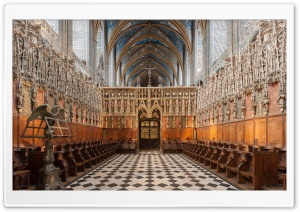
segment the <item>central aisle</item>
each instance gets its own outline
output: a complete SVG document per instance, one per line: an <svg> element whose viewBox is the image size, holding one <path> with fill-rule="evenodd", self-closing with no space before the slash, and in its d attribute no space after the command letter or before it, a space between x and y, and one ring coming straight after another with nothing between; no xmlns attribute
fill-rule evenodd
<svg viewBox="0 0 300 212"><path fill-rule="evenodd" d="M132 154L118 154L92 171L67 186L66 190L236 190L238 189L224 181L186 158L180 154L170 154L146 153L136 155Z"/></svg>

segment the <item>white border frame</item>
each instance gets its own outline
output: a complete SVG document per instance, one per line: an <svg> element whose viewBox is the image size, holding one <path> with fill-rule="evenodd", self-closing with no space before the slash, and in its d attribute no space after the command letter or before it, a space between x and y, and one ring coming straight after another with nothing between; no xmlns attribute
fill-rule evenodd
<svg viewBox="0 0 300 212"><path fill-rule="evenodd" d="M7 4L4 8L4 28L5 32L4 43L4 98L6 102L4 106L4 118L5 122L4 135L4 203L5 207L200 207L293 207L294 201L294 80L294 6L290 4L279 4L275 5L267 4L181 4L111 4ZM184 191L180 192L164 191L149 192L145 191L77 191L12 191L12 185L12 88L12 23L13 19L287 19L287 91L288 95L287 104L287 130L286 134L288 167L287 174L287 191L213 191L209 192L201 191Z"/></svg>

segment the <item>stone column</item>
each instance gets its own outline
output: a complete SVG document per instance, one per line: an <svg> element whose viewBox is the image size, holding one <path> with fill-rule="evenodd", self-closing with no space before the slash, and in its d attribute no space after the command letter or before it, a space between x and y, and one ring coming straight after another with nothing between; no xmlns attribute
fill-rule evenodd
<svg viewBox="0 0 300 212"><path fill-rule="evenodd" d="M239 39L241 35L239 33L239 20L233 20L232 23L232 29L231 33L233 34L231 34L232 46L231 44L232 48L232 54L230 55L236 55L237 57L239 49L240 42L239 44Z"/></svg>
<svg viewBox="0 0 300 212"><path fill-rule="evenodd" d="M203 81L205 82L206 79L208 75L209 71L208 65L209 59L208 38L207 39L208 32L207 21L205 21L201 29L202 35L202 41L203 55L202 53L203 61Z"/></svg>
<svg viewBox="0 0 300 212"><path fill-rule="evenodd" d="M109 81L109 61L108 56L106 52L107 52L107 43L108 45L107 38L107 31L106 20L103 20L103 25L104 23L103 30L103 61L104 65L103 70L103 76L107 81L108 83Z"/></svg>
<svg viewBox="0 0 300 212"><path fill-rule="evenodd" d="M177 86L176 81L175 74L173 72L173 86Z"/></svg>
<svg viewBox="0 0 300 212"><path fill-rule="evenodd" d="M187 86L187 82L188 66L188 57L186 49L186 48L184 45L183 52L183 64L184 68L183 66L184 69L182 77L183 82L182 83L183 86Z"/></svg>
<svg viewBox="0 0 300 212"><path fill-rule="evenodd" d="M177 77L178 75L177 80L177 84L178 86L182 86L182 72L178 61L177 63Z"/></svg>
<svg viewBox="0 0 300 212"><path fill-rule="evenodd" d="M119 79L119 86L125 87L124 86L124 79L123 81L121 77L122 73L122 62L121 60L119 67L119 75L118 73Z"/></svg>
<svg viewBox="0 0 300 212"><path fill-rule="evenodd" d="M197 82L195 82L195 78L197 71L198 66L198 62L197 58L198 54L197 48L198 50L198 44L197 25L197 21L194 21L194 24L192 28L192 54L191 65L190 76L190 80L189 84L192 85L193 85Z"/></svg>
<svg viewBox="0 0 300 212"><path fill-rule="evenodd" d="M89 39L88 44L89 42L89 48L88 53L89 57L86 57L90 59L87 62L90 71L90 75L92 79L92 82L96 83L96 76L97 78L96 71L96 64L97 46L97 32L94 32L92 21L89 21Z"/></svg>
<svg viewBox="0 0 300 212"><path fill-rule="evenodd" d="M114 46L111 53L110 66L110 78L111 86L116 86L117 84L117 75L116 77L117 72L115 72L115 68L116 54L116 47Z"/></svg>
<svg viewBox="0 0 300 212"><path fill-rule="evenodd" d="M73 56L73 50L72 45L73 47L72 38L72 20L59 20L59 41L61 48L61 54L64 55L66 55L70 60Z"/></svg>

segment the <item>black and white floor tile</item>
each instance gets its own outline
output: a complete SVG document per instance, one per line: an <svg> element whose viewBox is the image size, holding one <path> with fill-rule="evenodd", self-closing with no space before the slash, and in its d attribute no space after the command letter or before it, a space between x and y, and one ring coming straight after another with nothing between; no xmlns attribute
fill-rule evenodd
<svg viewBox="0 0 300 212"><path fill-rule="evenodd" d="M238 190L238 189L191 161L179 154L171 154L146 153L137 155L129 154L118 154L89 173L80 178L76 181L67 186L67 190L139 190Z"/></svg>

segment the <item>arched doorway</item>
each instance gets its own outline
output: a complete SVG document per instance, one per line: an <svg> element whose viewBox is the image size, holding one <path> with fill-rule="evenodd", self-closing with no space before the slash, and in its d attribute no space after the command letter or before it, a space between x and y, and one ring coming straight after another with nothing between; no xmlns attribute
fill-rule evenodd
<svg viewBox="0 0 300 212"><path fill-rule="evenodd" d="M151 113L151 115L147 115L146 109L142 108L139 112L139 149L142 150L146 150L144 149L151 150L159 150L160 146L160 112L156 107Z"/></svg>

